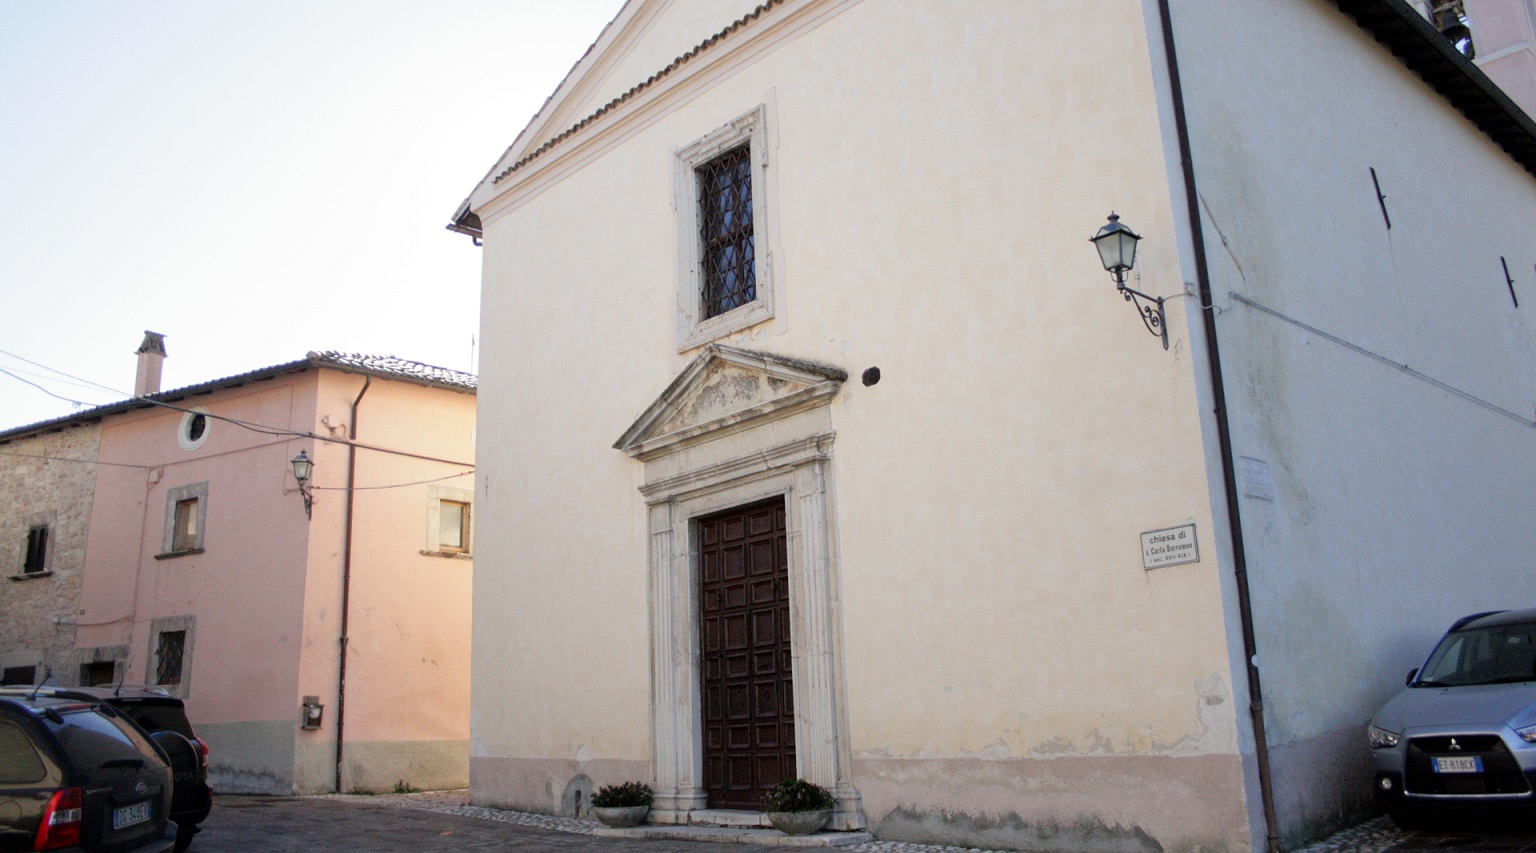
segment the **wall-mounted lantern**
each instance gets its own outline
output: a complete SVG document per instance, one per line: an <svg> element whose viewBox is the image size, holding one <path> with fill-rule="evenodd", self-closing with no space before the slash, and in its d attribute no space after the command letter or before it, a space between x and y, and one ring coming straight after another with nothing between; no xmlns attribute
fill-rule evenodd
<svg viewBox="0 0 1536 853"><path fill-rule="evenodd" d="M313 472L314 464L307 456L306 451L302 450L291 462L292 472L303 500L303 504L307 519L312 518L312 511L313 497L309 484Z"/></svg>
<svg viewBox="0 0 1536 853"><path fill-rule="evenodd" d="M301 715L301 728L308 730L320 729L323 721L323 706L320 702L318 696L309 695L303 697Z"/></svg>
<svg viewBox="0 0 1536 853"><path fill-rule="evenodd" d="M1117 287L1126 301L1133 302L1150 334L1161 338L1165 350L1169 348L1164 311L1164 301L1162 297L1152 297L1126 286L1126 274L1134 267L1137 244L1141 237L1119 222L1119 216L1112 212L1108 217L1108 224L1100 229L1096 235L1089 240L1096 246L1105 269L1111 273ZM1151 304L1145 305L1139 300L1146 300Z"/></svg>

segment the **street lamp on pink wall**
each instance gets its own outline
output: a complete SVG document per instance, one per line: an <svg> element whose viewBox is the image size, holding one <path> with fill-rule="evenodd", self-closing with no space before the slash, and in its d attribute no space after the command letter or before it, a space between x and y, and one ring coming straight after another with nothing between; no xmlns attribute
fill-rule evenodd
<svg viewBox="0 0 1536 853"><path fill-rule="evenodd" d="M306 518L311 520L313 497L309 484L312 475L314 464L308 457L306 451L302 450L291 462L292 471L302 497Z"/></svg>

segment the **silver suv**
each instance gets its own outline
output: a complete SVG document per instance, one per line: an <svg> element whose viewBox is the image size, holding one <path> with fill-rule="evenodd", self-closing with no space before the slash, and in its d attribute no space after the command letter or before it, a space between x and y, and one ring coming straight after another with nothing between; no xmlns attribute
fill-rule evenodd
<svg viewBox="0 0 1536 853"><path fill-rule="evenodd" d="M1443 807L1458 805L1536 806L1536 609L1473 614L1456 621L1421 667L1408 673L1406 687L1373 717L1367 730L1377 795L1399 827L1420 827Z"/></svg>

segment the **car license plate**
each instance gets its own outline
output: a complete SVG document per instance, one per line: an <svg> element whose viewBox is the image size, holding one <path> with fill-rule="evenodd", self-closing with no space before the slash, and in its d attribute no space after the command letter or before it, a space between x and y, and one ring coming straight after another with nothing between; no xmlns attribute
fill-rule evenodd
<svg viewBox="0 0 1536 853"><path fill-rule="evenodd" d="M151 801L145 801L115 809L113 816L113 830L118 830L148 821L151 817Z"/></svg>
<svg viewBox="0 0 1536 853"><path fill-rule="evenodd" d="M1479 773L1483 770L1480 758L1475 756L1467 757L1437 757L1433 759L1435 773Z"/></svg>

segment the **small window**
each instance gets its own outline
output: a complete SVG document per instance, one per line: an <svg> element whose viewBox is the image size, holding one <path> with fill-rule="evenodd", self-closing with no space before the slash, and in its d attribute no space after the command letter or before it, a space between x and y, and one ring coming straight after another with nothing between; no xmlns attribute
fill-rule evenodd
<svg viewBox="0 0 1536 853"><path fill-rule="evenodd" d="M47 554L49 542L49 527L46 525L32 526L28 532L27 548L23 570L23 574L40 574L47 570Z"/></svg>
<svg viewBox="0 0 1536 853"><path fill-rule="evenodd" d="M190 550L197 547L199 523L199 501L194 498L177 501L175 505L175 525L172 543L173 550L181 551Z"/></svg>
<svg viewBox="0 0 1536 853"><path fill-rule="evenodd" d="M34 664L24 666L17 666L5 667L0 677L0 685L33 685L37 668Z"/></svg>
<svg viewBox="0 0 1536 853"><path fill-rule="evenodd" d="M775 186L768 169L773 140L767 129L769 109L764 103L676 151L674 205L678 215L678 346L680 353L775 317L771 234L768 228Z"/></svg>
<svg viewBox="0 0 1536 853"><path fill-rule="evenodd" d="M472 508L473 490L467 487L430 484L427 488L427 499L425 507L425 538L422 555L466 560L470 558L473 545L473 531Z"/></svg>
<svg viewBox="0 0 1536 853"><path fill-rule="evenodd" d="M193 668L196 625L196 617L191 615L156 617L151 621L148 645L147 680L163 688L172 695L185 699L190 695L190 685Z"/></svg>
<svg viewBox="0 0 1536 853"><path fill-rule="evenodd" d="M444 500L440 502L439 537L439 551L462 553L467 551L469 511L469 503Z"/></svg>
<svg viewBox="0 0 1536 853"><path fill-rule="evenodd" d="M114 661L105 661L82 664L80 670L80 686L91 686L112 685L116 683L116 665Z"/></svg>
<svg viewBox="0 0 1536 853"><path fill-rule="evenodd" d="M182 670L186 641L186 631L164 631L159 634L156 653L156 685L179 685L182 681Z"/></svg>
<svg viewBox="0 0 1536 853"><path fill-rule="evenodd" d="M185 412L178 426L178 442L183 449L189 451L198 449L206 440L210 423L206 408L199 406Z"/></svg>
<svg viewBox="0 0 1536 853"><path fill-rule="evenodd" d="M742 146L706 162L696 169L699 211L702 316L707 320L756 300L755 261L752 198L752 170L749 146Z"/></svg>
<svg viewBox="0 0 1536 853"><path fill-rule="evenodd" d="M168 489L161 553L157 558L164 558L201 553L204 546L208 508L208 482Z"/></svg>

